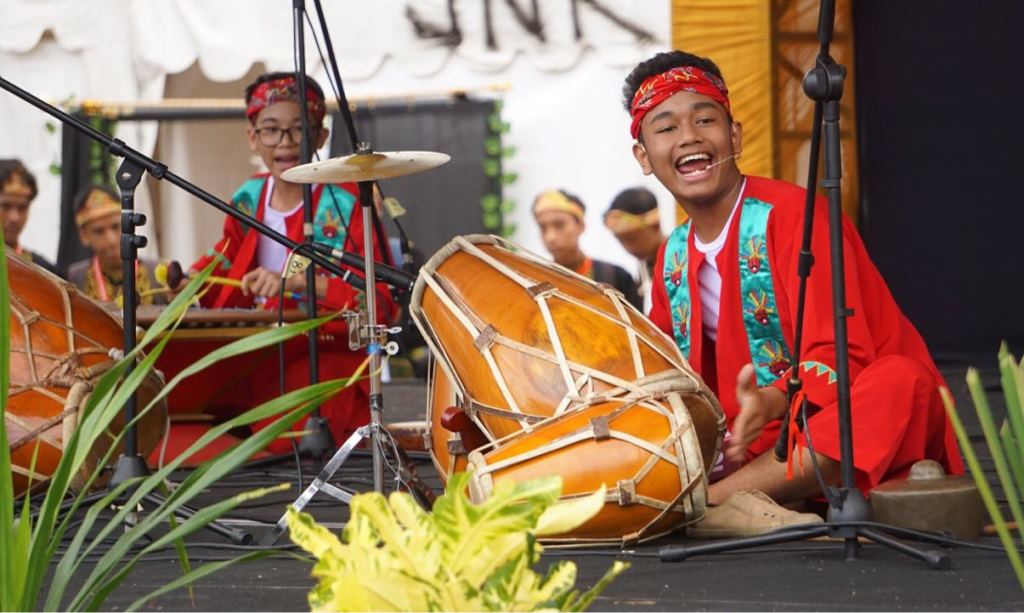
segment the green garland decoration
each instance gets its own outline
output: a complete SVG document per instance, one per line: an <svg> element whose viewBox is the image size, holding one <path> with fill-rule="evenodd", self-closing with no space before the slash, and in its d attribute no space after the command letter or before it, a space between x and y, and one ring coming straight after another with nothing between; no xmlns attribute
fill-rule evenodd
<svg viewBox="0 0 1024 613"><path fill-rule="evenodd" d="M507 161L516 154L515 147L503 145L503 137L510 131L510 124L501 117L503 101L499 99L494 101L494 110L487 118L488 135L484 140L484 155L482 163L485 176L491 179L492 190L480 198L484 228L490 232L507 238L513 235L516 229L515 224L507 221L515 206L515 201L503 197L503 188L518 180L518 173L507 170Z"/></svg>

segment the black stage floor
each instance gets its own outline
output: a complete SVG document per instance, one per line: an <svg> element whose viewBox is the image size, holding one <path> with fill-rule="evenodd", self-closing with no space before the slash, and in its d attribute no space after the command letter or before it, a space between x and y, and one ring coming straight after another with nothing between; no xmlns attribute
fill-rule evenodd
<svg viewBox="0 0 1024 613"><path fill-rule="evenodd" d="M697 557L678 563L662 563L656 554L663 545L699 543L675 535L624 553L613 549L547 551L541 563L545 566L559 559L573 559L580 571L577 586L590 587L618 557L633 564L594 603L591 610L1024 610L1024 596L996 539L989 537L975 543L990 549L959 547L948 549L954 567L947 571L932 570L921 562L879 545L866 544L859 559L846 562L841 542L808 541L744 551ZM197 584L194 604L183 589L164 596L144 608L152 610L308 610L306 595L312 585L311 562L285 553L259 562L233 566ZM122 587L108 599L104 608L121 610L136 599L181 575L173 550L166 551L142 561ZM295 464L284 460L276 465L239 472L206 493L203 503L220 500L233 492L295 480ZM414 379L385 385L386 421L403 421L420 416L425 386ZM232 515L242 521L274 522L298 493L293 491L260 500ZM190 539L189 553L194 565L233 556L223 538L204 530ZM370 461L364 454L345 463L336 482L358 489L370 489ZM321 494L306 508L322 522L344 522L347 507ZM969 424L975 423L963 383L964 366L948 365L943 368ZM419 472L433 485L439 485L428 460L418 460ZM994 383L995 371L989 368L982 372L986 383ZM248 527L257 539L267 528ZM317 467L310 463L306 468L307 480Z"/></svg>

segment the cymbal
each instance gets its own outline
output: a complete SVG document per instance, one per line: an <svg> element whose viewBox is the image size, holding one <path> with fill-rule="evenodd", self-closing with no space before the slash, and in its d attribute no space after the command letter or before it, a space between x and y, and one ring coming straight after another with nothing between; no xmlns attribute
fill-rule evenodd
<svg viewBox="0 0 1024 613"><path fill-rule="evenodd" d="M450 156L446 154L426 151L401 151L399 152L382 152L360 153L318 161L294 167L285 171L282 176L285 180L297 183L330 183L370 181L411 175L438 167L450 161Z"/></svg>

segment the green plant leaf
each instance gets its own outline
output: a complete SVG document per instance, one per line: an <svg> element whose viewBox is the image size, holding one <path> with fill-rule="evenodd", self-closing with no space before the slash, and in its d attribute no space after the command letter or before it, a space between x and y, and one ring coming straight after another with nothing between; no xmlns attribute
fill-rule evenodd
<svg viewBox="0 0 1024 613"><path fill-rule="evenodd" d="M483 144L485 153L490 156L497 156L502 152L501 139L497 136L489 136L484 139Z"/></svg>
<svg viewBox="0 0 1024 613"><path fill-rule="evenodd" d="M496 194L486 194L481 199L480 203L482 208L485 212L492 213L498 210L501 202L499 198Z"/></svg>
<svg viewBox="0 0 1024 613"><path fill-rule="evenodd" d="M10 379L10 317L9 286L7 260L9 247L4 246L4 257L0 259L0 383L0 543L13 543L15 539L14 534L14 499L13 476L9 443L6 425L6 412ZM14 564L5 562L0 567L0 609L7 611L23 609L15 573Z"/></svg>
<svg viewBox="0 0 1024 613"><path fill-rule="evenodd" d="M486 501L474 505L465 493L471 476L458 472L449 480L448 491L435 502L433 514L426 513L404 492L393 493L387 498L376 492L358 494L351 500L351 517L340 540L307 515L289 510L290 535L302 548L318 557L312 573L319 581L307 596L312 611L371 610L520 611L575 607L588 602L626 567L619 562L581 599L575 589L576 567L568 561L554 565L543 578L530 567L539 561L540 549L534 534L538 521L560 496L561 477L552 477L519 484L500 482ZM577 525L590 517L591 500L567 503L545 520L551 526ZM579 514L573 520L562 516L571 512Z"/></svg>
<svg viewBox="0 0 1024 613"><path fill-rule="evenodd" d="M552 536L566 533L583 524L600 512L604 505L607 490L603 482L599 489L587 496L569 499L563 499L546 508L543 513L538 519L535 530L536 536Z"/></svg>
<svg viewBox="0 0 1024 613"><path fill-rule="evenodd" d="M947 388L941 387L940 392L949 419L960 445L961 450L987 510L994 523L996 530L1020 585L1024 590L1024 566L1014 540L997 502L994 494L985 477L984 472L958 414L951 395Z"/></svg>
<svg viewBox="0 0 1024 613"><path fill-rule="evenodd" d="M578 602L572 604L572 608L567 610L578 611L582 611L587 609L596 597L600 595L609 584L619 575L630 567L629 563L617 560L613 564L613 565L595 585L581 596Z"/></svg>
<svg viewBox="0 0 1024 613"><path fill-rule="evenodd" d="M1006 404L1007 420L1009 427L1009 433L1003 440L1009 463L1018 491L1024 492L1024 415L1022 411L1021 392L1018 381L1016 363L1009 351L1007 344L1003 342L1000 347L998 358L1000 371L1000 378Z"/></svg>
<svg viewBox="0 0 1024 613"><path fill-rule="evenodd" d="M495 213L485 213L480 216L484 227L489 230L498 230L501 226L501 216Z"/></svg>
<svg viewBox="0 0 1024 613"><path fill-rule="evenodd" d="M977 412L987 444L991 452L999 481L1006 495L1007 503L1016 522L1019 533L1024 535L1024 513L1021 508L1021 501L1019 493L1015 486L1004 452L1000 443L998 434L978 371L972 368L967 371L966 378L969 390Z"/></svg>
<svg viewBox="0 0 1024 613"><path fill-rule="evenodd" d="M192 584L229 566L242 562L250 562L270 557L278 553L272 550L264 550L251 552L229 560L215 562L202 565L193 571L172 581L136 600L127 607L125 611L137 611L150 602L161 596L181 587Z"/></svg>

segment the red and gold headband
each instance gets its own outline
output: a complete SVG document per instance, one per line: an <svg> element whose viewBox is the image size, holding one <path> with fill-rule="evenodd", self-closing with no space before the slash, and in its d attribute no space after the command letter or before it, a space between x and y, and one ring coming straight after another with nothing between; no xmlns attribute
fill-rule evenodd
<svg viewBox="0 0 1024 613"><path fill-rule="evenodd" d="M297 83L293 75L261 83L253 89L246 111L246 115L250 122L254 122L257 115L265 108L279 102L289 101L298 103L299 99ZM325 116L326 110L324 98L313 87L307 83L306 92L307 109L315 125L319 125Z"/></svg>
<svg viewBox="0 0 1024 613"><path fill-rule="evenodd" d="M630 131L634 140L638 137L643 117L651 110L679 91L686 91L707 96L724 107L727 113L731 116L731 109L728 97L728 90L723 80L715 75L693 66L683 66L674 68L644 80L634 95L630 111L632 119Z"/></svg>
<svg viewBox="0 0 1024 613"><path fill-rule="evenodd" d="M75 215L75 219L76 225L80 228L93 221L111 215L119 215L121 211L120 203L103 190L98 189L94 189L89 192L84 204Z"/></svg>
<svg viewBox="0 0 1024 613"><path fill-rule="evenodd" d="M563 193L557 190L549 190L540 194L535 201L533 207L534 216L538 216L542 213L550 211L558 211L568 213L582 220L584 217L584 210L582 206L566 197Z"/></svg>

